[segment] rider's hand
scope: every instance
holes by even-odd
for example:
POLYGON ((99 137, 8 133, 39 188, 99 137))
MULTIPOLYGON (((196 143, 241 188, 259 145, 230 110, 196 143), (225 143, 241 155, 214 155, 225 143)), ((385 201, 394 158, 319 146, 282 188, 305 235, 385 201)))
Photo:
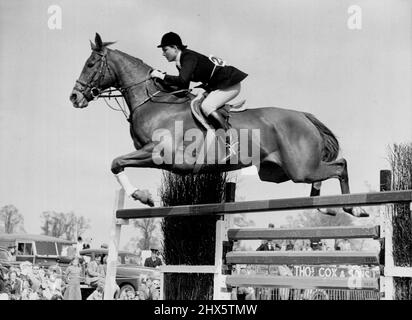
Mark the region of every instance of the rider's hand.
POLYGON ((150 75, 153 78, 159 78, 163 80, 165 77, 165 73, 162 72, 158 70, 153 70, 150 75))

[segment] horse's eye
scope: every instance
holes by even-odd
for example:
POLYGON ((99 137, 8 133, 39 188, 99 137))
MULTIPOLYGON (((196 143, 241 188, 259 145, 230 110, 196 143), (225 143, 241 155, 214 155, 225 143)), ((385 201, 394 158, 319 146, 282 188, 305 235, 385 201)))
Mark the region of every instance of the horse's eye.
POLYGON ((88 68, 93 67, 94 64, 96 64, 92 61, 91 61, 87 63, 87 67, 90 67, 88 68))

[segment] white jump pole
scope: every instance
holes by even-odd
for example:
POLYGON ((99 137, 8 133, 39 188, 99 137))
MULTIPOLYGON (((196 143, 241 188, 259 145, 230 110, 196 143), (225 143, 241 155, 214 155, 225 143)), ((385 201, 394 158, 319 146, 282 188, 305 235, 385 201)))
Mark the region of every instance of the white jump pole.
POLYGON ((115 292, 116 287, 116 283, 117 261, 120 239, 121 227, 124 224, 128 224, 128 220, 120 219, 116 219, 116 210, 124 208, 125 192, 123 188, 116 191, 115 202, 112 218, 111 228, 110 233, 110 238, 107 262, 107 267, 105 283, 104 294, 104 300, 113 300, 115 292))

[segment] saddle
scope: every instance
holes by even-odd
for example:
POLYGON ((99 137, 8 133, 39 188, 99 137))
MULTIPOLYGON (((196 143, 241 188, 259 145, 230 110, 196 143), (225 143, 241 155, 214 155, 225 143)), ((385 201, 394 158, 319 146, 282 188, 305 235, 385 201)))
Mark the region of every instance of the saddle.
MULTIPOLYGON (((201 109, 201 105, 206 97, 203 93, 198 94, 191 102, 191 107, 192 113, 195 118, 206 130, 214 128, 210 125, 206 115, 204 115, 201 109)), ((246 100, 243 100, 235 104, 226 104, 218 108, 216 111, 222 116, 226 123, 230 126, 230 112, 242 112, 246 110, 245 104, 246 100)))
MULTIPOLYGON (((214 128, 208 123, 209 121, 203 113, 200 108, 203 101, 208 94, 200 93, 194 97, 190 104, 192 113, 194 117, 206 130, 214 128)), ((180 101, 184 102, 188 99, 190 100, 192 95, 188 91, 184 90, 179 90, 179 88, 174 86, 165 85, 163 81, 159 79, 155 78, 154 81, 155 86, 161 91, 169 93, 176 97, 180 101)), ((226 104, 220 107, 216 110, 225 120, 228 125, 230 125, 229 120, 231 112, 242 112, 247 109, 244 105, 247 100, 243 100, 235 104, 226 104)))

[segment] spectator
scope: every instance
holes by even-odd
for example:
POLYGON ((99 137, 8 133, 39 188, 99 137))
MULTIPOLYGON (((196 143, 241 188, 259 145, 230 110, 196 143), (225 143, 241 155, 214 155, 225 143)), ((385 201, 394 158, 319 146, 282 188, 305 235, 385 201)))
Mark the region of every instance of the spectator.
POLYGON ((81 268, 79 262, 79 260, 76 256, 72 261, 68 268, 66 270, 66 279, 67 285, 64 292, 64 300, 80 300, 82 299, 80 287, 80 280, 81 268))
POLYGON ((291 240, 288 240, 286 243, 286 251, 294 250, 294 245, 291 240))
POLYGON ((83 240, 81 236, 78 236, 76 246, 76 256, 80 258, 80 251, 83 250, 83 240))
POLYGON ((317 251, 322 250, 322 243, 320 239, 312 239, 310 243, 310 246, 313 251, 317 251))
POLYGON ((158 289, 154 288, 153 288, 151 293, 152 299, 153 300, 159 300, 160 298, 160 291, 158 289))
POLYGON ((17 275, 15 271, 14 270, 9 273, 9 279, 6 284, 6 287, 13 300, 19 300, 20 298, 22 288, 22 284, 20 279, 17 278, 17 275))
MULTIPOLYGON (((276 242, 276 244, 272 241, 274 240, 263 240, 261 244, 256 250, 259 251, 274 251, 281 248, 276 242)), ((273 223, 269 223, 268 228, 274 229, 275 227, 273 223)))
POLYGON ((31 292, 32 294, 32 289, 31 289, 29 280, 23 280, 22 285, 21 299, 24 300, 29 300, 30 296, 31 292))
POLYGON ((310 240, 305 240, 303 246, 303 251, 313 251, 311 245, 310 240))
POLYGON ((87 298, 87 300, 103 300, 103 296, 104 290, 102 284, 99 284, 96 288, 87 298))
POLYGON ((281 249, 281 248, 278 244, 274 244, 273 240, 268 240, 268 241, 261 242, 263 243, 255 250, 260 251, 277 251, 281 249))
POLYGON ((144 296, 140 296, 139 299, 140 300, 149 300, 150 295, 150 291, 147 287, 145 283, 141 283, 138 289, 139 293, 140 291, 143 295, 144 296))
POLYGON ((138 290, 136 296, 136 300, 146 300, 146 296, 144 291, 138 290))
POLYGON ((100 256, 96 255, 92 256, 92 261, 89 262, 87 266, 86 275, 86 283, 93 287, 97 287, 98 284, 104 283, 105 274, 104 271, 103 267, 101 264, 101 260, 100 256))
POLYGON ((126 291, 126 295, 125 300, 135 300, 136 295, 134 290, 132 289, 130 289, 126 291))
POLYGON ((90 237, 88 240, 87 238, 83 244, 83 250, 88 249, 90 249, 90 244, 92 240, 90 237))
POLYGON ((9 254, 10 252, 11 261, 16 261, 16 246, 14 245, 10 245, 8 248, 9 254))
POLYGON ((161 259, 158 256, 158 249, 156 248, 151 248, 151 257, 148 257, 145 261, 144 266, 147 267, 154 267, 152 268, 158 267, 163 264, 162 263, 161 259))
POLYGON ((351 251, 351 244, 349 240, 347 239, 343 239, 343 240, 340 244, 340 249, 343 251, 351 251))
POLYGON ((56 296, 61 296, 62 298, 62 282, 61 278, 58 277, 56 270, 52 270, 52 272, 49 276, 48 281, 48 286, 47 286, 50 292, 51 296, 51 297, 56 296))
POLYGON ((4 293, 6 290, 6 278, 5 280, 6 269, 2 267, 1 263, 0 266, 0 293, 4 293))

